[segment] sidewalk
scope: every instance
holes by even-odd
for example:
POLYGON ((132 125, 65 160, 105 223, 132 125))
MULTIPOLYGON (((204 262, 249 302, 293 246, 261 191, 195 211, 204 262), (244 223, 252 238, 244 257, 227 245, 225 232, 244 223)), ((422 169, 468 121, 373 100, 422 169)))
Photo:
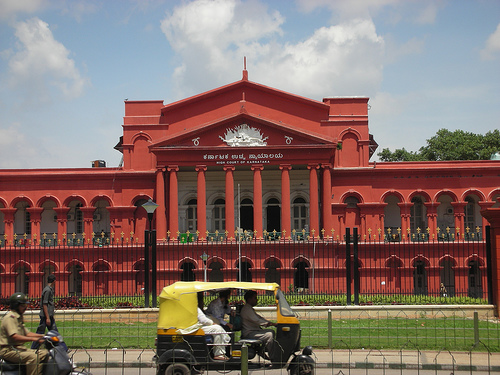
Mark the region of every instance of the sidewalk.
MULTIPOLYGON (((468 352, 428 351, 421 352, 410 350, 401 352, 388 350, 339 350, 317 349, 313 351, 318 368, 364 368, 409 369, 471 371, 489 371, 495 373, 500 373, 500 353, 492 353, 474 352, 470 356, 468 352)), ((81 367, 91 368, 116 367, 155 367, 153 359, 154 351, 150 349, 143 350, 137 349, 129 349, 125 350, 119 349, 93 349, 87 350, 81 349, 77 351, 71 351, 75 364, 81 367)))

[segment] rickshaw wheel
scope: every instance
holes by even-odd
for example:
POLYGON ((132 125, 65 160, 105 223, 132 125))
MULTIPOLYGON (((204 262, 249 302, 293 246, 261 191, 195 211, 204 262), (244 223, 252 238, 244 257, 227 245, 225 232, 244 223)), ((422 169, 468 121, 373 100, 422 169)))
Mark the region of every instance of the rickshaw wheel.
POLYGON ((190 370, 188 366, 186 364, 182 363, 175 363, 170 365, 166 368, 165 375, 188 375, 190 374, 190 370))

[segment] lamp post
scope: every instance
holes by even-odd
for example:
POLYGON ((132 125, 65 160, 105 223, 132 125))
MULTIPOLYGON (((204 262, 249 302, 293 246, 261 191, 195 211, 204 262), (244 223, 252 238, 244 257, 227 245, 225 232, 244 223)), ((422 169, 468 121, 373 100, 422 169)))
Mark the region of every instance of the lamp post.
POLYGON ((205 252, 200 256, 203 261, 204 267, 204 282, 207 282, 207 261, 209 256, 205 252))
POLYGON ((145 203, 142 206, 147 213, 149 224, 149 231, 147 228, 145 231, 144 265, 144 283, 145 303, 145 307, 149 307, 149 298, 150 294, 149 289, 150 284, 149 283, 150 279, 149 270, 149 252, 151 246, 152 260, 151 258, 152 268, 152 290, 151 290, 153 297, 152 303, 152 307, 156 307, 156 293, 157 295, 156 286, 156 231, 152 231, 152 223, 153 215, 158 205, 150 199, 145 203))

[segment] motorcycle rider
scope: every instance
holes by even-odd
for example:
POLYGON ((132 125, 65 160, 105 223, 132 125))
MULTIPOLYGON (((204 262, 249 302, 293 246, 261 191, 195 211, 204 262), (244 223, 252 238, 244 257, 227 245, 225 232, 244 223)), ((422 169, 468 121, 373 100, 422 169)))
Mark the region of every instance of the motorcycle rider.
POLYGON ((47 349, 41 349, 35 350, 26 348, 23 343, 30 342, 43 342, 43 335, 31 332, 24 326, 23 315, 26 311, 28 302, 26 297, 23 293, 17 292, 10 297, 10 311, 3 317, 0 327, 0 357, 10 362, 26 364, 27 375, 42 375, 43 371, 43 362, 48 354, 47 349))

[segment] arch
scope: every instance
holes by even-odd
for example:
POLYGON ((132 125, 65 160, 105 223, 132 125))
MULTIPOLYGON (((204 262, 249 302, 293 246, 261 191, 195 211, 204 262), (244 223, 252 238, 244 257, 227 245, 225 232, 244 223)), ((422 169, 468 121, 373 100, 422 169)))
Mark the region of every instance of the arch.
POLYGON ((429 194, 426 192, 420 189, 417 190, 412 192, 408 197, 408 202, 411 202, 413 198, 414 198, 417 196, 421 196, 424 198, 424 202, 431 202, 431 198, 429 194))
POLYGON ((111 198, 110 197, 106 195, 101 194, 96 196, 91 200, 90 205, 91 207, 95 206, 99 201, 103 200, 107 201, 107 202, 111 208, 113 206, 113 202, 111 198))
POLYGON ((394 190, 390 190, 385 192, 381 196, 379 204, 380 203, 385 203, 385 200, 390 196, 396 196, 399 201, 399 203, 403 203, 404 201, 404 196, 398 191, 394 190))
POLYGON ((276 268, 283 268, 283 262, 278 258, 274 256, 270 256, 263 261, 264 267, 264 268, 268 268, 268 265, 272 263, 275 263, 272 265, 276 265, 275 269, 276 268))
POLYGON ((18 268, 24 267, 26 270, 26 272, 32 272, 32 269, 31 264, 23 260, 19 260, 11 266, 11 272, 15 273, 18 268))
POLYGON ((132 198, 131 202, 131 206, 136 206, 136 203, 142 200, 148 201, 149 199, 153 200, 151 199, 153 198, 148 195, 144 194, 140 194, 132 198))
POLYGON ((340 199, 341 204, 342 203, 345 203, 345 200, 350 197, 355 197, 358 199, 359 203, 364 203, 364 200, 362 195, 358 192, 352 189, 350 189, 342 195, 340 199))
POLYGON ((85 272, 85 267, 83 262, 77 259, 73 259, 69 261, 64 268, 66 272, 70 272, 72 267, 77 266, 79 266, 83 272, 84 270, 85 272))
POLYGON ((95 272, 100 271, 111 271, 112 269, 110 262, 107 262, 109 261, 103 259, 99 259, 92 264, 91 270, 95 272))
POLYGON ((444 254, 446 255, 441 256, 438 261, 438 265, 441 266, 445 261, 449 261, 452 263, 453 267, 455 267, 459 264, 458 263, 454 257, 449 254, 444 254))
POLYGON ((56 203, 56 207, 61 207, 61 203, 59 199, 53 195, 47 194, 46 195, 42 197, 37 201, 36 206, 38 207, 42 207, 44 203, 48 201, 52 201, 56 203))
POLYGON ((5 267, 1 262, 0 264, 0 274, 3 273, 5 273, 5 267))
POLYGON ((213 263, 220 263, 223 269, 227 267, 227 262, 220 257, 218 256, 214 256, 208 260, 207 261, 207 267, 210 268, 210 265, 213 263))
POLYGON ((490 201, 494 201, 494 198, 500 196, 500 189, 495 189, 491 191, 488 195, 488 200, 490 201))
MULTIPOLYGON (((255 263, 251 259, 244 255, 242 255, 241 258, 241 262, 247 262, 250 266, 250 268, 255 268, 255 263)), ((234 265, 235 268, 238 268, 239 263, 238 259, 236 259, 234 265)))
POLYGON ((359 141, 362 137, 359 131, 350 127, 341 132, 338 137, 338 139, 343 140, 349 136, 350 135, 354 135, 355 139, 359 141))
POLYGON ((29 207, 34 207, 34 204, 32 200, 28 197, 24 195, 20 195, 16 197, 11 201, 11 207, 14 208, 15 208, 16 205, 21 202, 27 202, 29 207))
POLYGON ((311 263, 309 260, 309 259, 302 255, 297 255, 299 256, 294 257, 290 263, 291 267, 294 268, 295 268, 298 263, 302 262, 306 263, 307 267, 311 267, 311 263))
POLYGON ((145 138, 148 142, 152 143, 152 137, 148 134, 141 131, 137 133, 133 135, 132 135, 131 139, 131 143, 133 144, 140 138, 145 138))
POLYGON ((75 200, 80 202, 82 205, 82 207, 88 207, 86 199, 79 195, 73 194, 65 199, 63 203, 64 208, 65 207, 69 207, 70 203, 75 200))
POLYGON ((0 206, 1 206, 5 208, 9 207, 8 206, 7 201, 4 199, 0 197, 0 206))
POLYGON ((400 257, 394 254, 386 258, 385 263, 384 261, 384 266, 389 268, 390 267, 404 267, 404 263, 400 257))
MULTIPOLYGON (((358 264, 359 268, 363 268, 364 266, 364 262, 358 257, 358 264)), ((350 260, 351 262, 351 267, 353 267, 354 263, 354 255, 351 254, 350 260)), ((346 263, 345 259, 343 259, 342 268, 346 269, 346 263)))
POLYGON ((411 267, 415 267, 417 261, 423 261, 426 267, 430 267, 430 262, 428 258, 421 254, 419 254, 417 255, 411 259, 410 264, 411 267))
POLYGON ((465 190, 461 196, 461 200, 465 202, 465 198, 470 195, 476 195, 479 199, 479 201, 483 201, 486 200, 486 196, 480 190, 474 189, 467 189, 466 192, 465 190))
POLYGON ((444 195, 450 196, 452 200, 452 202, 456 202, 458 201, 458 197, 457 196, 453 191, 446 189, 445 189, 436 193, 434 197, 434 202, 437 202, 440 197, 444 195))
POLYGON ((479 257, 478 254, 471 254, 471 255, 464 259, 464 266, 467 267, 468 267, 470 262, 473 261, 477 261, 481 267, 484 267, 485 265, 483 258, 479 257))
POLYGON ((178 261, 178 268, 181 269, 182 269, 182 266, 186 263, 190 263, 194 265, 195 265, 196 268, 200 268, 199 267, 198 261, 191 257, 185 257, 178 261))
POLYGON ((48 259, 39 264, 39 271, 42 272, 48 267, 52 268, 55 271, 53 272, 58 272, 59 268, 57 264, 53 261, 48 259))

